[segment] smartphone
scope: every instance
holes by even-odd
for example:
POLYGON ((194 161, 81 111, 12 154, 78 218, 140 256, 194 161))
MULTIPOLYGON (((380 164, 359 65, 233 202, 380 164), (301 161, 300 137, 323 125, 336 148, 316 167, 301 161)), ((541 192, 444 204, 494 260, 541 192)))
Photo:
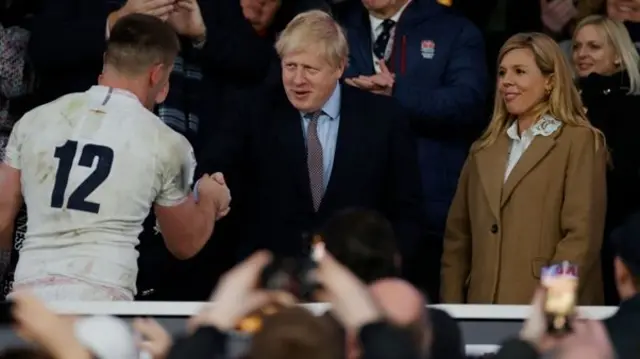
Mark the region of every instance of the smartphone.
POLYGON ((547 319, 547 330, 550 334, 559 335, 563 335, 572 331, 571 324, 571 320, 575 315, 577 299, 578 281, 577 270, 577 266, 573 265, 568 262, 564 262, 561 264, 543 268, 541 277, 542 283, 546 290, 546 297, 544 303, 544 312, 547 319))

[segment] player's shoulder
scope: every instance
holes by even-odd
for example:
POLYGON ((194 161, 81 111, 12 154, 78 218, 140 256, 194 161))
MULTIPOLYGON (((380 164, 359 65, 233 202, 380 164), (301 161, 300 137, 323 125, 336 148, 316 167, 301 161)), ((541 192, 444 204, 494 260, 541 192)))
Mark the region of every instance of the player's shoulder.
POLYGON ((50 102, 38 106, 29 111, 18 121, 22 127, 29 126, 37 126, 40 121, 52 122, 65 120, 64 115, 68 110, 80 109, 87 106, 88 102, 88 98, 84 92, 77 92, 64 95, 50 102))

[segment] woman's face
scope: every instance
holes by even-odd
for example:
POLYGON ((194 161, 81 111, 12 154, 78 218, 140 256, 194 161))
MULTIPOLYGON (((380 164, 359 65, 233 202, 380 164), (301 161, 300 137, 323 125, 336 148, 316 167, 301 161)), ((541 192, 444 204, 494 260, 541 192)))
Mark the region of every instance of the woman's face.
POLYGON ((575 70, 579 77, 585 77, 594 72, 603 75, 609 75, 615 73, 617 70, 615 50, 602 31, 596 25, 586 25, 577 32, 573 44, 573 62, 575 70))
POLYGON ((497 87, 509 113, 515 116, 527 115, 533 108, 544 100, 545 96, 545 91, 548 84, 548 77, 542 74, 535 61, 534 54, 528 49, 516 49, 507 53, 503 58, 500 64, 498 71, 497 87))

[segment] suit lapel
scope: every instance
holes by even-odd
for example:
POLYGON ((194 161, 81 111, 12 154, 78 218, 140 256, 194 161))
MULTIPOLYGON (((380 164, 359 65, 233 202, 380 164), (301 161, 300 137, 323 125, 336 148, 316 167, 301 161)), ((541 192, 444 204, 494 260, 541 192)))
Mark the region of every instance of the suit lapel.
POLYGON ((300 115, 298 111, 287 101, 285 105, 277 112, 275 120, 279 125, 275 135, 278 137, 279 147, 282 148, 282 152, 275 155, 288 159, 283 163, 291 164, 291 168, 283 170, 290 170, 293 177, 296 188, 311 208, 313 208, 313 202, 309 182, 306 153, 306 148, 300 115))
POLYGON ((358 116, 362 116, 362 112, 358 110, 351 99, 351 95, 354 90, 345 85, 341 84, 340 119, 332 169, 328 184, 320 206, 320 209, 334 197, 340 195, 339 186, 347 181, 350 173, 352 173, 351 167, 358 165, 354 161, 354 156, 359 144, 353 142, 357 137, 360 122, 356 120, 358 116))
POLYGON ((510 142, 506 134, 502 134, 493 145, 479 151, 476 155, 476 162, 479 170, 478 173, 488 201, 491 210, 497 219, 500 215, 500 205, 501 195, 504 179, 504 175, 506 168, 508 152, 510 142))
POLYGON ((544 158, 555 145, 557 136, 561 131, 560 129, 548 136, 536 135, 533 140, 527 149, 526 149, 517 163, 514 167, 503 187, 501 199, 501 208, 506 204, 514 190, 524 177, 544 158))

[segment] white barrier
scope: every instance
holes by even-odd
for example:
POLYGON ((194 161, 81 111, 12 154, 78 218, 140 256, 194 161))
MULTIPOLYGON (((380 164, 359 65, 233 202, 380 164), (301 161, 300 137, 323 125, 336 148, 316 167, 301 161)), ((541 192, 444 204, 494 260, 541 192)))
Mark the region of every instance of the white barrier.
MULTIPOLYGON (((61 314, 84 315, 145 316, 172 317, 188 317, 196 313, 204 303, 199 302, 77 302, 49 302, 50 308, 61 314)), ((457 320, 525 320, 528 316, 531 307, 524 305, 448 305, 433 305, 433 307, 441 309, 447 312, 457 320)), ((599 307, 579 307, 579 313, 581 317, 599 320, 609 317, 616 311, 618 307, 599 307)), ((329 304, 323 303, 313 303, 303 305, 316 314, 322 314, 329 308, 329 304)))

